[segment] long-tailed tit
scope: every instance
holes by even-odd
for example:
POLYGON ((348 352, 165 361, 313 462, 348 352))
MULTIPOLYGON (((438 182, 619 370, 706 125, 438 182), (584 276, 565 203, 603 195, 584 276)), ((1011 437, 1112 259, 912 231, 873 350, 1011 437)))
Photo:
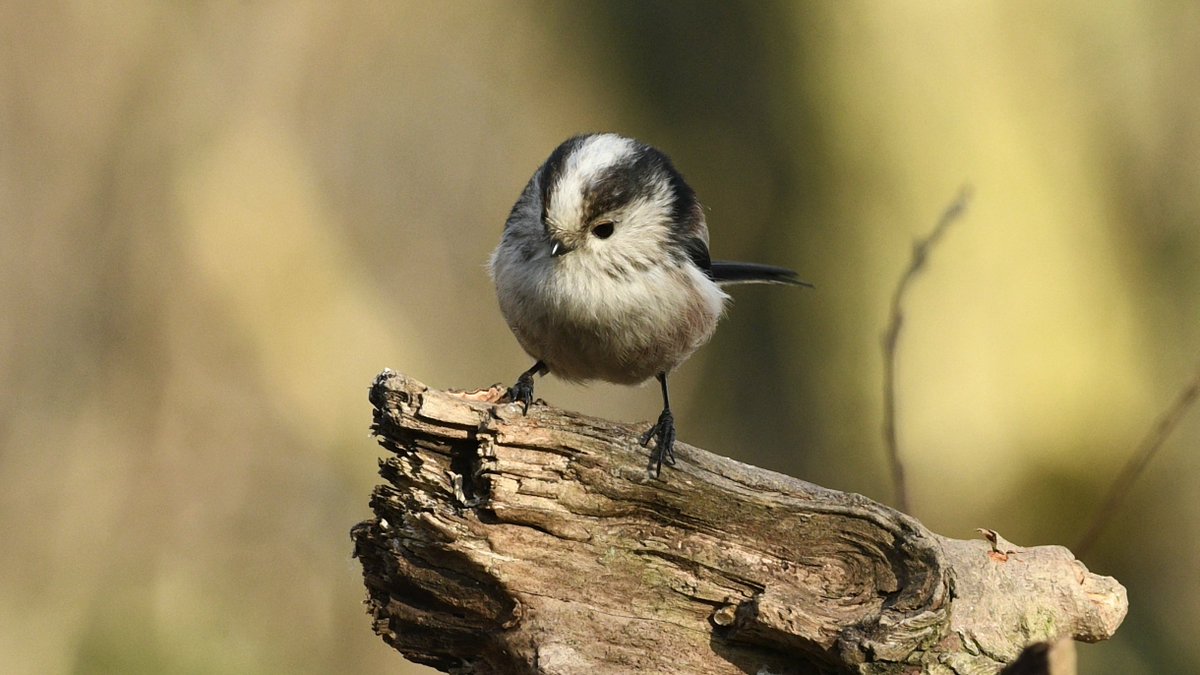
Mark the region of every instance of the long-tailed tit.
POLYGON ((526 413, 533 399, 534 377, 548 372, 569 381, 599 380, 632 385, 656 376, 661 385, 664 407, 658 421, 639 439, 643 447, 656 440, 651 463, 659 476, 663 462, 674 464, 675 426, 668 399, 667 375, 712 336, 729 297, 720 289, 725 284, 760 282, 810 286, 789 269, 749 263, 710 260, 706 219, 695 194, 662 151, 613 133, 580 135, 563 142, 536 171, 509 214, 499 245, 491 256, 490 269, 503 315, 524 350, 537 361, 507 392, 511 400, 523 403, 526 413))

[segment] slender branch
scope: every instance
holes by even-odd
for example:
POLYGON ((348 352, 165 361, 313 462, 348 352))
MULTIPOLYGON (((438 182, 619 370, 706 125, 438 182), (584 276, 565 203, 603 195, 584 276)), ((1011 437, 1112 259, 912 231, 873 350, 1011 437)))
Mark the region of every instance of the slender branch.
POLYGON ((1114 481, 1106 497, 1088 529, 1076 546, 1077 554, 1082 557, 1089 551, 1128 495, 1132 487, 1181 420, 1200 396, 1200 368, 1180 392, 1171 407, 1163 414, 1129 459, 1114 481))
POLYGON ((897 438, 896 415, 895 367, 898 341, 904 319, 903 305, 908 288, 926 263, 928 256, 951 225, 959 219, 965 211, 970 197, 970 187, 964 186, 954 201, 946 208, 935 227, 927 237, 914 242, 912 259, 896 286, 891 301, 888 325, 883 339, 884 373, 884 411, 883 430, 897 508, 905 512, 909 508, 904 469, 897 438))

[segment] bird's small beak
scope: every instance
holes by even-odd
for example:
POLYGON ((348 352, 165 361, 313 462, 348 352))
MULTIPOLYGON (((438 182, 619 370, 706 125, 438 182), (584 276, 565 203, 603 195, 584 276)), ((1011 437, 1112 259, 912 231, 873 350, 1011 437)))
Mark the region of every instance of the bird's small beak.
POLYGON ((568 247, 558 239, 556 238, 551 239, 551 244, 550 253, 552 257, 557 257, 562 255, 571 251, 572 249, 568 247))

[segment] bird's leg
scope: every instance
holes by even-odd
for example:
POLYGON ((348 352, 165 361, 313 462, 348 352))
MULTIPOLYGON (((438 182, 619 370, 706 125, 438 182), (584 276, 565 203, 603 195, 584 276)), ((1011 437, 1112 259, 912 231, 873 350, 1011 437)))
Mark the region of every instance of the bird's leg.
POLYGON ((523 404, 524 414, 528 413, 529 408, 533 401, 534 385, 533 379, 535 375, 545 375, 549 369, 543 361, 538 360, 532 367, 520 375, 516 383, 506 391, 506 397, 513 402, 519 402, 523 404))
POLYGON ((664 403, 664 408, 657 422, 640 439, 640 444, 645 448, 652 438, 656 440, 656 448, 651 457, 651 463, 655 468, 655 477, 660 476, 664 459, 668 465, 675 465, 675 459, 673 448, 676 432, 672 413, 670 409, 666 373, 662 372, 656 376, 661 385, 664 403))

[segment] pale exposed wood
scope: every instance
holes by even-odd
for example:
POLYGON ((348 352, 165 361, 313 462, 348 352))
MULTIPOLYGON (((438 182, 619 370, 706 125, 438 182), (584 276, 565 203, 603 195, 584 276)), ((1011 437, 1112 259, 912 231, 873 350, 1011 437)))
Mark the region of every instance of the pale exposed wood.
POLYGON ((733 673, 890 672, 989 673, 1014 660, 1027 645, 1069 637, 1093 642, 1111 637, 1127 611, 1125 589, 1112 578, 1092 574, 1063 547, 1020 548, 1003 541, 955 540, 934 535, 912 518, 856 494, 836 492, 678 443, 678 464, 652 480, 636 428, 536 404, 525 417, 518 406, 495 404, 501 388, 461 394, 436 390, 388 370, 372 386, 376 435, 391 454, 380 462, 384 483, 371 496, 375 519, 358 524, 352 534, 361 561, 376 632, 408 658, 451 672, 506 673, 733 673))

